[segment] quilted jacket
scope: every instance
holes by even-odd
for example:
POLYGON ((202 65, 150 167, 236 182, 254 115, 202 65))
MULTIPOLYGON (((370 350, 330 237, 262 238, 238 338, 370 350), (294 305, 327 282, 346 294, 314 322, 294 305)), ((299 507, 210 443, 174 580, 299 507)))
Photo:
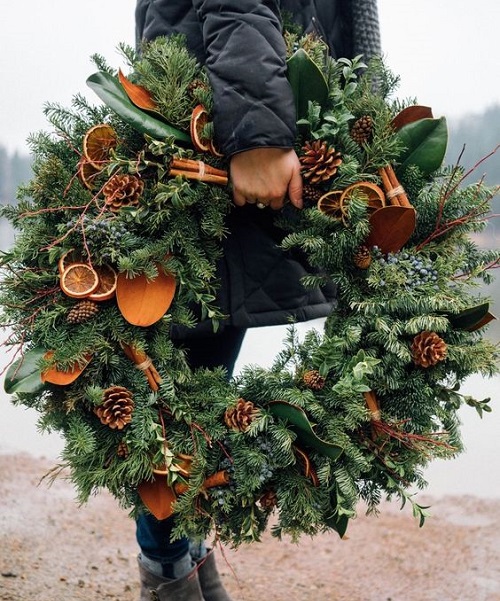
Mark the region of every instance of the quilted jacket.
MULTIPOLYGON (((214 123, 217 146, 228 156, 255 147, 293 147, 295 138, 295 115, 292 94, 286 76, 285 50, 281 27, 281 15, 284 10, 306 31, 315 31, 327 42, 334 57, 352 57, 360 53, 367 57, 380 52, 380 46, 376 0, 138 0, 136 10, 136 42, 174 33, 184 34, 191 50, 207 68, 214 92, 214 123)), ((220 266, 222 282, 220 305, 230 316, 229 323, 238 327, 249 327, 284 323, 292 317, 299 321, 325 316, 331 311, 334 294, 333 287, 307 292, 299 281, 309 270, 302 258, 282 252, 278 247, 281 235, 272 225, 272 210, 260 211, 253 206, 233 209, 229 224, 231 233, 225 242, 225 260, 220 266)))

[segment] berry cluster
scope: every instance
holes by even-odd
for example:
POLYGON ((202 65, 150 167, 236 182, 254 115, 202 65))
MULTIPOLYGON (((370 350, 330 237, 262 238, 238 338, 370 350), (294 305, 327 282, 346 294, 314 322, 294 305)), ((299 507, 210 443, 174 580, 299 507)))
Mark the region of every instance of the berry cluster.
POLYGON ((383 254, 377 246, 372 247, 372 254, 374 261, 371 274, 369 279, 370 283, 380 287, 395 287, 411 290, 424 286, 432 286, 433 289, 438 289, 438 272, 435 267, 432 260, 427 256, 419 254, 414 254, 405 250, 395 253, 383 254))
POLYGON ((72 229, 78 236, 81 244, 82 231, 85 237, 85 241, 91 253, 99 262, 106 263, 116 263, 120 255, 120 249, 124 247, 124 242, 123 238, 128 232, 126 226, 119 220, 115 218, 110 218, 94 219, 90 217, 84 216, 78 224, 73 220, 66 223, 66 229, 72 229))

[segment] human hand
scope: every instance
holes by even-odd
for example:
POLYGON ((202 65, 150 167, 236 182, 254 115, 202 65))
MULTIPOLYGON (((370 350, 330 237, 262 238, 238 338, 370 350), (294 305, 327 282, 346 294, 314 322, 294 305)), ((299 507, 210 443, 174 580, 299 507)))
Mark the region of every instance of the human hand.
POLYGON ((276 210, 282 208, 287 197, 296 208, 302 208, 302 188, 301 165, 294 149, 266 148, 253 149, 236 154, 231 158, 230 167, 230 175, 233 188, 233 196, 235 204, 239 206, 258 203, 269 206, 276 210))

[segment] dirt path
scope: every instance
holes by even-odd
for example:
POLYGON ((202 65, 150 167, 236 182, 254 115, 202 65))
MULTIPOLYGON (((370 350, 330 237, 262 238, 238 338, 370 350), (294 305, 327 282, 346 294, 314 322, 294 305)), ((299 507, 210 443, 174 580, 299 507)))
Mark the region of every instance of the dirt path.
MULTIPOLYGON (((349 540, 342 541, 330 534, 303 540, 297 545, 267 537, 262 543, 235 550, 218 550, 219 569, 235 601, 500 601, 500 501, 490 501, 469 497, 453 497, 431 500, 421 495, 420 501, 432 503, 432 517, 421 530, 406 507, 402 512, 396 505, 384 505, 380 518, 360 516, 349 528, 349 540)), ((69 483, 59 479, 50 489, 43 483, 37 486, 42 475, 52 467, 51 462, 31 458, 27 455, 0 455, 0 600, 5 601, 68 601, 87 600, 138 601, 134 524, 107 494, 101 494, 84 507, 78 508, 74 501, 74 493, 69 483)))

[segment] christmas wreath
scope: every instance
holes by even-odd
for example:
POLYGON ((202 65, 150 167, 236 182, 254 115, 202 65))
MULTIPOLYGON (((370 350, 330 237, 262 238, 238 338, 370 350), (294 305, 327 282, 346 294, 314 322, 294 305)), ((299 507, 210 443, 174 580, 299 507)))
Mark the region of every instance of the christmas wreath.
POLYGON ((172 326, 194 327, 200 319, 212 321, 215 329, 223 316, 216 304, 216 268, 228 213, 232 210, 226 161, 213 142, 212 99, 208 78, 179 38, 159 39, 145 46, 140 55, 125 45, 120 46, 130 74, 113 71, 100 56, 93 57, 98 70, 87 82, 105 103, 95 106, 77 95, 71 109, 48 104, 45 112, 57 135, 39 132, 30 139, 34 160, 34 179, 20 189, 18 204, 1 210, 18 232, 13 247, 2 255, 2 323, 9 330, 6 344, 14 349, 4 388, 20 403, 39 411, 41 429, 61 431, 65 441, 59 469, 68 468, 82 503, 103 487, 134 512, 148 507, 160 519, 176 512, 176 534, 202 538, 211 534, 234 545, 258 539, 274 513, 273 534, 297 536, 332 529, 343 535, 361 500, 373 512, 383 497, 409 501, 422 524, 427 512, 415 499, 412 490, 426 486, 421 470, 435 457, 452 457, 462 450, 457 412, 464 403, 488 412, 488 401, 463 396, 458 387, 473 372, 490 376, 497 371, 498 348, 483 335, 492 316, 476 282, 487 281, 500 253, 478 248, 470 234, 484 229, 494 191, 481 181, 468 186, 461 166, 443 166, 447 134, 446 121, 425 107, 392 99, 398 80, 381 61, 332 60, 318 39, 287 33, 289 80, 295 95, 298 118, 297 152, 303 167, 305 209, 284 208, 275 219, 286 232, 283 249, 301 249, 318 273, 304 279, 307 288, 334 281, 339 298, 322 332, 312 330, 301 340, 292 326, 271 369, 250 365, 229 381, 223 369, 189 369, 183 349, 171 341, 172 326))

